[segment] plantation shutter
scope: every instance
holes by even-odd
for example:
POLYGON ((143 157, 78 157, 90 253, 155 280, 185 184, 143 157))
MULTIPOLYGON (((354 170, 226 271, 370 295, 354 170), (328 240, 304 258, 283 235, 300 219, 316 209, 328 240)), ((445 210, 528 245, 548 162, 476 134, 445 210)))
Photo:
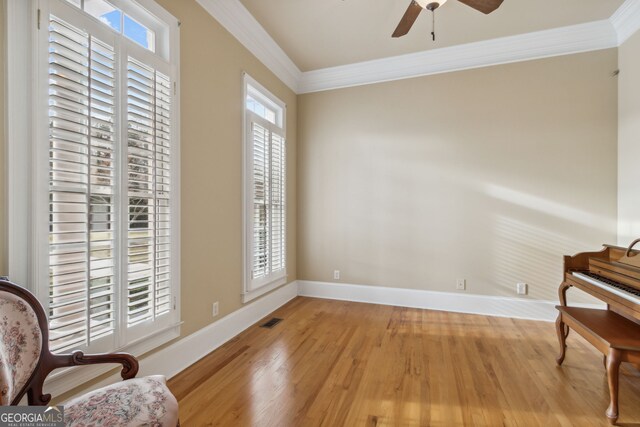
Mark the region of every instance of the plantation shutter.
POLYGON ((286 246, 285 233, 285 144, 285 139, 276 133, 271 133, 271 184, 270 227, 271 231, 270 236, 271 239, 270 244, 271 249, 270 266, 272 272, 283 271, 285 267, 285 250, 286 246))
POLYGON ((114 175, 115 107, 115 56, 113 47, 51 15, 49 25, 49 230, 49 312, 51 349, 57 351, 85 346, 100 338, 113 333, 115 326, 115 290, 114 199, 115 179, 114 175))
POLYGON ((253 123, 253 233, 253 279, 259 279, 265 277, 268 273, 268 263, 269 249, 267 244, 269 240, 269 236, 268 205, 270 188, 269 183, 270 178, 269 173, 269 131, 257 123, 253 123))
POLYGON ((261 124, 255 119, 251 124, 253 162, 252 173, 252 196, 253 209, 252 214, 252 289, 270 282, 273 278, 284 276, 285 266, 285 139, 273 130, 266 124, 261 124))
MULTIPOLYGON (((117 33, 117 28, 105 25, 110 16, 98 21, 80 8, 64 2, 50 1, 45 6, 49 26, 42 29, 42 59, 48 58, 42 77, 47 76, 48 162, 48 239, 40 248, 48 250, 48 309, 50 332, 50 347, 55 353, 78 349, 103 352, 121 348, 147 348, 176 335, 179 320, 175 293, 178 267, 174 215, 178 214, 175 170, 177 147, 174 97, 177 89, 172 77, 177 71, 175 62, 132 39, 136 34, 117 33)), ((153 31, 147 28, 147 39, 153 31)))
POLYGON ((127 66, 127 114, 128 154, 127 158, 128 224, 127 247, 127 324, 131 326, 169 312, 171 308, 170 277, 170 138, 171 87, 169 77, 129 56, 127 66))

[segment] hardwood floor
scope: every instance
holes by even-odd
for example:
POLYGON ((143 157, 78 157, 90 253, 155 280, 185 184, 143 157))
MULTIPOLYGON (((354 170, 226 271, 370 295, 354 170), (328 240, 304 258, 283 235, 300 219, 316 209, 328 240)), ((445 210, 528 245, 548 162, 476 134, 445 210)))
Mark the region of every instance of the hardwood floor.
MULTIPOLYGON (((576 334, 569 335, 567 356, 562 367, 557 367, 554 359, 558 351, 554 323, 549 323, 298 297, 272 314, 285 320, 270 330, 254 326, 169 381, 169 386, 179 400, 182 426, 473 426, 607 426, 604 414, 608 404, 608 388, 601 356, 576 334)), ((640 426, 640 372, 626 365, 620 372, 620 425, 640 426)))

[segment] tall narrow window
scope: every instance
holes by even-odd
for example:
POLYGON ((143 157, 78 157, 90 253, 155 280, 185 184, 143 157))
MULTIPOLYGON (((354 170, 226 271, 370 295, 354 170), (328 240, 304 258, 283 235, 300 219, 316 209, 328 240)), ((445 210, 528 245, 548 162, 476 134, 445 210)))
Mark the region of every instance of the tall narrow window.
MULTIPOLYGON (((46 43, 43 47, 43 78, 47 78, 47 112, 49 160, 48 181, 48 279, 47 288, 51 347, 54 352, 81 349, 110 351, 170 329, 178 324, 176 264, 179 260, 174 246, 177 239, 174 198, 176 167, 172 159, 177 152, 175 119, 177 112, 175 101, 177 86, 174 79, 176 64, 155 50, 158 42, 169 43, 167 26, 149 13, 146 25, 128 17, 130 13, 143 20, 146 12, 133 2, 121 4, 132 9, 121 10, 105 0, 76 2, 49 0, 43 2, 48 18, 46 43), (137 25, 136 30, 126 30, 132 21, 137 25)), ((165 53, 170 51, 169 46, 162 46, 165 53)))
POLYGON ((250 77, 245 76, 245 121, 246 125, 245 146, 245 206, 245 225, 246 231, 245 254, 245 287, 244 300, 248 301, 286 282, 286 162, 285 125, 285 105, 250 77))

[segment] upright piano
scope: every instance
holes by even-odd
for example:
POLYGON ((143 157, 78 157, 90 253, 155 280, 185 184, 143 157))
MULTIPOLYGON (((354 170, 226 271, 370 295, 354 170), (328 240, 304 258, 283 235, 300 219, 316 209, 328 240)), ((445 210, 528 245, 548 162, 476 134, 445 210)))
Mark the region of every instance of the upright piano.
POLYGON ((560 346, 560 353, 556 360, 559 366, 564 361, 566 348, 566 339, 571 328, 603 353, 610 393, 610 405, 605 413, 611 424, 616 424, 619 415, 618 406, 618 383, 619 367, 621 362, 629 362, 640 368, 640 251, 633 248, 640 242, 639 238, 626 248, 606 244, 600 252, 586 252, 564 257, 564 277, 559 289, 560 304, 557 308, 559 313, 556 323, 556 329, 560 346), (572 287, 577 288, 605 302, 607 306, 605 310, 567 306, 567 290, 572 287))

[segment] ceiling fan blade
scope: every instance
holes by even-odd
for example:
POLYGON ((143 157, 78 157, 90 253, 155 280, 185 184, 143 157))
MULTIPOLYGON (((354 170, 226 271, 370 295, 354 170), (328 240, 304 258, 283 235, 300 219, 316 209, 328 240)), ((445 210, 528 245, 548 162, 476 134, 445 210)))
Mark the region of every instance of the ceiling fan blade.
POLYGON ((420 12, 424 9, 414 0, 412 1, 400 21, 397 27, 392 35, 395 38, 400 37, 406 35, 413 25, 417 18, 420 12))
POLYGON ((503 0, 458 0, 462 3, 485 14, 488 14, 496 10, 503 2, 503 0))

